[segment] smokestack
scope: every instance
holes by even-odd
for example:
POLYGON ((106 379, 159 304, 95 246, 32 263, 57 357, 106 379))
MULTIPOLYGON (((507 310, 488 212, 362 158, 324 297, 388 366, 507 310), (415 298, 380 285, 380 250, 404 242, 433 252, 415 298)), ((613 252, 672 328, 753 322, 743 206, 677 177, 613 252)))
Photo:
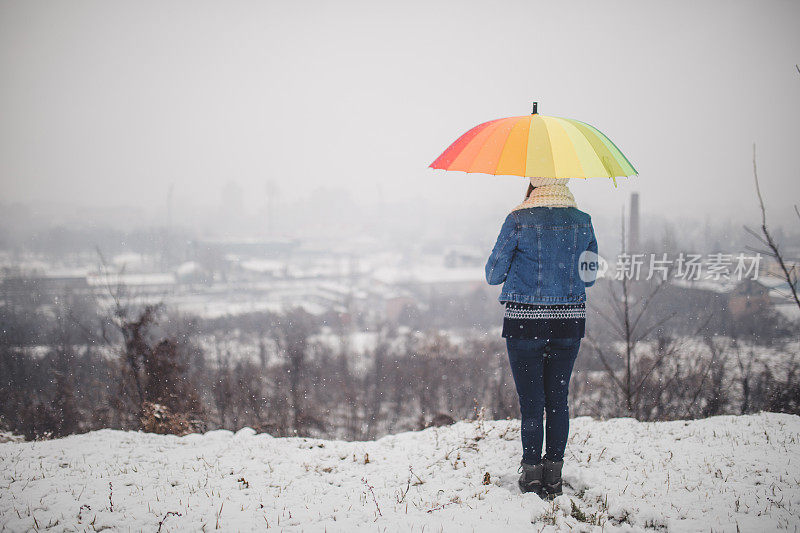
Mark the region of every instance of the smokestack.
POLYGON ((171 229, 172 221, 173 197, 174 183, 170 183, 168 190, 167 201, 167 217, 166 222, 167 230, 171 229))
POLYGON ((640 251, 640 225, 639 202, 639 195, 637 192, 633 192, 630 197, 629 234, 628 247, 631 253, 640 251))

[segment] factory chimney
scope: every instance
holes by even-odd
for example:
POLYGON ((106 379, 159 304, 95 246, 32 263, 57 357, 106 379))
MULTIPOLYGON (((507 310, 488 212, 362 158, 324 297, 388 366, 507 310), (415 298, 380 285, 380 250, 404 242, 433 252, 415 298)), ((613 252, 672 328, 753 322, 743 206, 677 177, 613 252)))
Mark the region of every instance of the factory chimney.
POLYGON ((628 248, 630 252, 636 252, 640 251, 640 224, 639 201, 639 194, 636 192, 632 192, 630 199, 630 204, 628 248))

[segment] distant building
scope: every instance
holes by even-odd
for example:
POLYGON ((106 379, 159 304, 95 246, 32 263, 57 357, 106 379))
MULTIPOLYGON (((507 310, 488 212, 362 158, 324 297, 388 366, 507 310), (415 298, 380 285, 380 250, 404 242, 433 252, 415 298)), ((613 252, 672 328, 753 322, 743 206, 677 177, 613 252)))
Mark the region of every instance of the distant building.
POLYGON ((8 276, 0 282, 0 300, 9 306, 22 305, 38 305, 49 299, 48 297, 60 294, 64 292, 86 293, 90 290, 85 272, 76 272, 74 273, 55 273, 51 274, 39 273, 20 273, 8 276))
POLYGON ((741 281, 728 295, 728 308, 731 315, 738 318, 751 313, 764 310, 772 305, 769 295, 770 289, 757 281, 749 278, 741 281))
POLYGON ((444 265, 448 268, 483 266, 485 264, 486 258, 483 253, 480 253, 473 248, 460 246, 451 246, 444 252, 444 265))
MULTIPOLYGON (((760 275, 770 275, 775 276, 780 279, 785 279, 785 272, 776 259, 767 256, 766 261, 763 261, 760 275)), ((791 259, 787 256, 783 254, 783 250, 780 251, 783 257, 784 266, 791 272, 800 272, 800 261, 791 259)))
POLYGON ((629 232, 628 237, 628 250, 632 252, 640 251, 640 223, 639 200, 639 194, 633 191, 630 198, 629 232))
POLYGON ((413 298, 408 296, 397 296, 386 299, 386 317, 390 322, 395 323, 400 322, 400 319, 418 311, 417 301, 413 298))
POLYGON ((211 252, 220 256, 235 255, 241 257, 269 258, 281 256, 296 250, 300 244, 300 241, 296 239, 273 239, 269 240, 253 239, 200 239, 194 242, 196 253, 211 252))

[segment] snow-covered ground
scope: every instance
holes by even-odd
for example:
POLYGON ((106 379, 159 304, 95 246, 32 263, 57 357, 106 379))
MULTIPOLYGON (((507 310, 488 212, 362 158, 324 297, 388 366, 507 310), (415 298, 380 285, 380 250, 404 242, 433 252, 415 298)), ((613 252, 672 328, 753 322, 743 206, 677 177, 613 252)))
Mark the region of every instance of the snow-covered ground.
POLYGON ((0 444, 0 531, 66 531, 107 529, 160 531, 221 530, 338 531, 702 531, 767 531, 800 529, 800 416, 765 413, 749 416, 721 416, 703 420, 643 423, 628 418, 599 421, 584 417, 572 419, 564 469, 566 493, 551 503, 518 492, 519 421, 461 422, 452 426, 388 436, 373 442, 328 441, 300 438, 276 438, 247 429, 238 432, 218 431, 181 437, 106 430, 50 441, 0 444))

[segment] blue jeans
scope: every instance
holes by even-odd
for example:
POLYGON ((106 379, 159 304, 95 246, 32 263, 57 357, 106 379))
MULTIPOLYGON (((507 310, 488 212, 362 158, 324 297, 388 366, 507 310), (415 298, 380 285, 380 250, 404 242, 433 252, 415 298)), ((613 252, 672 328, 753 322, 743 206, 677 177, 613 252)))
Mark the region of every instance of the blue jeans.
POLYGON ((546 425, 546 458, 553 461, 562 461, 568 436, 569 426, 568 393, 571 374, 580 346, 581 338, 549 339, 522 339, 506 338, 511 369, 519 398, 521 414, 521 437, 523 449, 522 461, 529 464, 538 464, 542 459, 542 445, 544 433, 543 422, 543 410, 547 408, 546 425))

